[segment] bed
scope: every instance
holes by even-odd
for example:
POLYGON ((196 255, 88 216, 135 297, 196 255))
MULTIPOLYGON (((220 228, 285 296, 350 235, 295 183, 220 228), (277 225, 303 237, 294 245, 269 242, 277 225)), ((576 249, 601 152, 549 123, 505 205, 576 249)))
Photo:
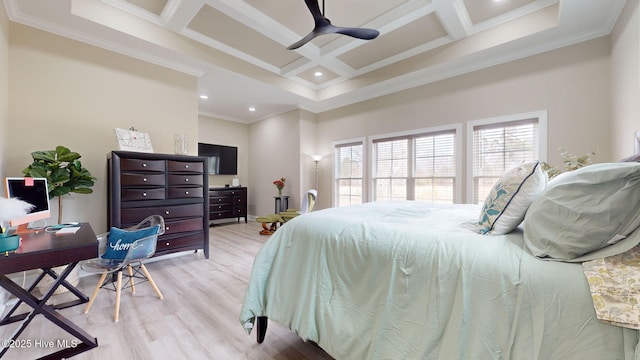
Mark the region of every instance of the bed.
MULTIPOLYGON (((640 359, 637 330, 604 322, 597 318, 588 281, 583 270, 582 262, 628 251, 640 242, 640 230, 628 229, 623 239, 591 247, 569 259, 561 259, 539 253, 540 249, 552 253, 547 243, 534 241, 524 236, 534 220, 517 221, 516 227, 503 234, 483 234, 478 229, 478 217, 488 206, 462 204, 442 205, 403 201, 371 203, 349 207, 319 210, 293 219, 274 233, 257 254, 240 314, 240 322, 249 333, 255 326, 259 342, 264 341, 267 318, 289 328, 302 338, 316 343, 335 359, 599 359, 640 359)), ((532 210, 542 195, 536 194, 525 209, 526 217, 549 216, 548 208, 532 210)), ((625 165, 624 170, 640 179, 640 164, 635 168, 625 165)), ((559 185, 576 179, 564 179, 553 184, 557 191, 563 191, 559 185)), ((545 194, 553 186, 545 184, 541 193, 545 194)), ((560 214, 558 222, 567 221, 560 214)))

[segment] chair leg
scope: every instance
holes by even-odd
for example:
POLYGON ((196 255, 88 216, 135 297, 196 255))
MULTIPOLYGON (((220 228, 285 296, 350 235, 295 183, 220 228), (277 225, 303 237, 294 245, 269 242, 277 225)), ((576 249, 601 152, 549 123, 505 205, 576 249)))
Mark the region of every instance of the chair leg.
POLYGON ((93 292, 89 300, 84 309, 84 313, 88 313, 100 289, 106 278, 107 274, 107 272, 103 272, 101 276, 96 287, 93 292))
POLYGON ((114 322, 118 322, 119 318, 120 297, 121 297, 122 276, 122 271, 120 270, 117 275, 116 294, 116 300, 114 316, 114 322))
POLYGON ((159 299, 163 299, 163 296, 159 289, 153 280, 150 274, 144 265, 145 264, 140 264, 140 266, 143 272, 147 278, 150 284, 156 293, 158 295, 159 299))
POLYGON ((133 270, 131 265, 128 265, 128 271, 130 284, 132 292, 132 294, 135 294, 135 283, 133 274, 133 270))

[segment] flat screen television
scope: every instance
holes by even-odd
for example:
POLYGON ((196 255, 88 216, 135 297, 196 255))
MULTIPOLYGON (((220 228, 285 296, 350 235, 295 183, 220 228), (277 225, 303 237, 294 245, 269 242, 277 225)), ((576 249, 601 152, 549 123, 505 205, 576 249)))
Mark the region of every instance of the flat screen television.
POLYGON ((20 199, 35 206, 23 217, 10 220, 9 224, 12 226, 26 225, 35 221, 48 219, 51 215, 50 210, 50 204, 48 190, 48 186, 46 178, 14 177, 7 177, 5 181, 7 197, 20 199))
POLYGON ((202 143, 198 143, 198 155, 201 156, 208 157, 208 173, 211 175, 237 175, 237 147, 202 143))

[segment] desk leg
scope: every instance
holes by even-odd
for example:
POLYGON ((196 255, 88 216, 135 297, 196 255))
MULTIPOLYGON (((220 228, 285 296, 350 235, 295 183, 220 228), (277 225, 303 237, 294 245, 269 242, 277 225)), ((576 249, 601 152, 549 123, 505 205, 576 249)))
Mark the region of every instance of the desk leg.
MULTIPOLYGON (((83 293, 71 284, 65 280, 67 276, 64 276, 59 284, 63 286, 76 296, 78 299, 59 304, 54 305, 55 309, 62 309, 77 305, 88 302, 88 297, 83 293)), ((41 270, 51 276, 54 280, 58 279, 58 275, 51 269, 48 268, 44 268, 41 270)), ((55 286, 55 288, 52 286, 54 292, 59 286, 55 286)), ((73 270, 73 266, 69 272, 69 273, 73 270)))
MULTIPOLYGON (((79 344, 71 344, 72 346, 46 356, 40 359, 57 359, 69 357, 96 347, 98 346, 97 339, 91 336, 57 311, 54 307, 46 304, 48 300, 53 294, 58 286, 63 283, 66 278, 77 264, 77 262, 68 265, 61 275, 57 279, 41 300, 37 298, 27 291, 9 279, 4 274, 0 274, 0 286, 16 296, 21 301, 34 309, 23 317, 24 320, 19 328, 14 333, 11 339, 16 340, 37 314, 42 314, 49 320, 82 342, 79 344)), ((4 347, 0 353, 0 358, 8 351, 9 347, 4 347)))
MULTIPOLYGON (((18 321, 25 319, 28 314, 26 313, 13 316, 13 314, 19 307, 23 302, 18 297, 18 300, 14 306, 10 310, 0 321, 0 325, 5 325, 13 322, 18 321)), ((45 272, 41 272, 34 282, 26 291, 30 293, 33 291, 46 274, 45 272)))
MULTIPOLYGON (((66 277, 62 277, 61 282, 56 282, 51 288, 54 292, 61 285, 66 288, 78 298, 77 300, 72 300, 62 303, 53 305, 54 308, 58 310, 85 303, 89 300, 86 295, 65 280, 66 277)), ((29 313, 14 315, 13 314, 23 302, 23 301, 19 299, 16 303, 0 321, 0 326, 4 325, 25 319, 29 313)), ((38 276, 34 282, 26 291, 30 293, 34 290, 43 278, 47 275, 51 276, 55 281, 61 277, 51 269, 47 268, 42 268, 42 273, 38 276)), ((47 297, 43 297, 42 299, 47 299, 51 296, 47 297)), ((73 270, 73 266, 69 272, 73 270)))

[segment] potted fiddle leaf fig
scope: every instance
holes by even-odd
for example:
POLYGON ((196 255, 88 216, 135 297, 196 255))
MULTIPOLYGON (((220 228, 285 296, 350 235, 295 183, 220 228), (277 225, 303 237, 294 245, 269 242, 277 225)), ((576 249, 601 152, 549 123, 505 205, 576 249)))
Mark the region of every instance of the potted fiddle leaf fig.
MULTIPOLYGON (((82 165, 80 161, 81 156, 78 152, 73 152, 63 146, 58 146, 53 150, 35 151, 30 154, 34 161, 21 172, 26 176, 37 178, 46 178, 49 189, 49 199, 58 198, 58 224, 62 223, 62 197, 71 193, 86 194, 92 193, 96 178, 86 169, 82 165)), ((44 294, 48 290, 54 280, 47 277, 38 284, 38 289, 44 294)), ((78 272, 74 269, 67 279, 72 285, 77 286, 79 279, 78 272)), ((53 293, 57 295, 67 292, 67 287, 60 287, 53 293)), ((57 267, 53 269, 59 273, 64 267, 57 267)))
POLYGON ((58 223, 62 223, 62 196, 72 193, 85 194, 89 194, 93 192, 92 188, 96 179, 87 169, 83 167, 80 161, 81 156, 78 152, 73 152, 63 146, 57 146, 55 150, 35 151, 31 153, 33 160, 31 164, 22 171, 23 175, 36 178, 46 178, 49 186, 49 198, 52 199, 58 196, 58 223))

